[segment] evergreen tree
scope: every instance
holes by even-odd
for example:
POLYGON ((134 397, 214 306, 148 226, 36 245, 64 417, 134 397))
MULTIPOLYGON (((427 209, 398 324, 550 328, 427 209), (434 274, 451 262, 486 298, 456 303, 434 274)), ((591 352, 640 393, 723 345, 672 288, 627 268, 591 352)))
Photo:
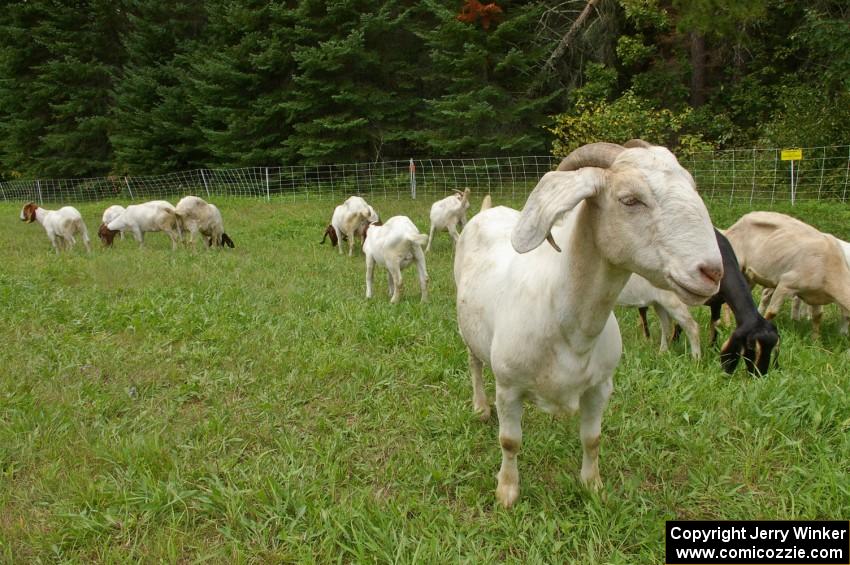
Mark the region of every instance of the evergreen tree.
POLYGON ((435 0, 423 2, 423 10, 434 23, 432 28, 422 34, 430 56, 430 67, 427 73, 428 101, 424 115, 425 129, 418 136, 431 153, 441 155, 493 155, 543 153, 548 149, 549 137, 543 127, 549 120, 548 115, 557 110, 557 102, 563 92, 556 89, 537 94, 529 88, 545 52, 533 41, 535 28, 543 10, 542 3, 513 2, 507 1, 495 3, 501 12, 491 13, 489 19, 469 17, 459 11, 458 2, 435 0))
POLYGON ((70 3, 50 3, 34 31, 39 41, 45 42, 51 57, 38 67, 32 86, 32 94, 48 102, 49 123, 45 127, 37 152, 29 157, 33 160, 31 170, 39 175, 54 177, 81 177, 105 175, 110 171, 112 164, 112 153, 108 135, 111 125, 112 78, 122 62, 123 52, 120 42, 120 35, 123 31, 122 3, 112 0, 89 0, 70 3))
POLYGON ((0 135, 3 141, 0 145, 0 173, 4 176, 37 176, 42 172, 35 166, 34 158, 42 152, 41 139, 50 123, 50 99, 46 91, 35 88, 42 65, 50 59, 51 54, 45 43, 39 40, 41 23, 46 16, 46 12, 40 3, 8 3, 0 28, 0 135))
POLYGON ((216 4, 210 8, 210 21, 204 42, 193 52, 190 72, 189 96, 200 126, 204 148, 217 166, 254 166, 286 162, 284 143, 291 130, 287 125, 284 104, 288 94, 293 63, 292 57, 293 39, 297 31, 293 10, 284 2, 254 1, 216 4))
POLYGON ((411 151, 412 130, 416 127, 420 82, 418 78, 420 43, 411 30, 414 1, 397 2, 385 0, 339 0, 332 2, 306 0, 299 3, 298 19, 304 23, 293 54, 296 64, 291 93, 285 105, 293 132, 286 141, 288 156, 312 163, 327 163, 378 159, 382 157, 403 157, 411 151))
POLYGON ((115 154, 115 169, 123 173, 142 174, 155 174, 197 168, 205 165, 208 156, 199 140, 201 135, 196 123, 194 107, 189 103, 186 77, 190 63, 188 56, 206 27, 205 1, 199 0, 186 0, 178 2, 155 0, 127 0, 127 30, 122 38, 127 60, 116 81, 113 106, 114 124, 110 137, 115 154))

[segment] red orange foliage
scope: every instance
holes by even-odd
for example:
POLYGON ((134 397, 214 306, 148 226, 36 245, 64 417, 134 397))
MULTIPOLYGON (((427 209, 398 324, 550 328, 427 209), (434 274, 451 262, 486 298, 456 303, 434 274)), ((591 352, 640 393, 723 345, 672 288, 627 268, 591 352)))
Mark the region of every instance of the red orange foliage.
POLYGON ((457 17, 458 20, 467 23, 474 24, 477 20, 484 30, 488 30, 491 24, 500 18, 503 12, 501 8, 494 2, 483 4, 478 0, 467 0, 457 17))

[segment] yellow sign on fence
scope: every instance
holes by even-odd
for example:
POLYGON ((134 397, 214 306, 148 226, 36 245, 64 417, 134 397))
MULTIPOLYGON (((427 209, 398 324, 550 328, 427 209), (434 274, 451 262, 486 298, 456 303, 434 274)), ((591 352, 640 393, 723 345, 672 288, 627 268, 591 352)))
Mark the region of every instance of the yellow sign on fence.
POLYGON ((781 152, 781 160, 786 161, 791 161, 802 160, 803 156, 802 153, 802 149, 798 148, 794 149, 783 149, 781 152))

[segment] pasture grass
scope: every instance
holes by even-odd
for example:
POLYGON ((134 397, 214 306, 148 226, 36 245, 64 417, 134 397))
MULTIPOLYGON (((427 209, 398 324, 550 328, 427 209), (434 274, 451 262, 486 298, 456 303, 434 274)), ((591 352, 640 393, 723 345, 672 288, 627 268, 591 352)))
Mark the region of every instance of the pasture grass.
MULTIPOLYGON (((9 562, 191 562, 612 563, 659 563, 663 559, 665 519, 841 519, 850 517, 850 362, 846 338, 837 335, 837 312, 828 309, 821 342, 811 341, 808 322, 792 322, 786 312, 777 320, 782 336, 780 367, 764 378, 724 374, 704 335, 704 359, 692 362, 683 339, 666 355, 657 354, 657 319, 651 343, 642 338, 634 311, 618 310, 625 350, 603 425, 601 472, 605 485, 601 494, 589 494, 578 482, 581 453, 576 420, 554 418, 531 406, 526 410, 520 465, 522 492, 518 506, 507 512, 494 503, 495 476, 500 460, 495 417, 483 424, 473 415, 465 350, 456 330, 450 239, 442 233, 428 258, 432 301, 420 305, 414 270, 406 271, 402 303, 389 305, 383 270, 377 273, 376 299, 365 300, 363 256, 348 258, 318 243, 334 202, 287 203, 232 199, 220 203, 235 250, 170 252, 167 236, 152 233, 142 251, 128 238, 111 249, 54 256, 42 228, 18 221, 19 204, 0 203, 0 559, 9 562)), ((841 205, 800 204, 793 214, 846 239, 850 213, 841 205)), ((426 231, 428 202, 374 200, 384 218, 404 212, 426 231)), ((716 225, 727 226, 747 209, 711 204, 716 225)), ((93 234, 106 202, 79 205, 93 234)), ((708 311, 695 311, 704 328, 708 311)))

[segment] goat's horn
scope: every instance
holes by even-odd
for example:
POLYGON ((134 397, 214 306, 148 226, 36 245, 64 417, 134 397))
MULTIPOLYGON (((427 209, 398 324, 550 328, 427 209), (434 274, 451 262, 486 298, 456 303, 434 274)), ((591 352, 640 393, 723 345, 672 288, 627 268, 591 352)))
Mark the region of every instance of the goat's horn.
POLYGON ((586 167, 591 167, 608 168, 616 158, 625 148, 617 144, 602 142, 598 142, 582 146, 573 151, 562 160, 557 169, 559 171, 571 171, 586 167))
POLYGON ((546 241, 558 252, 562 251, 560 247, 556 244, 550 230, 546 237, 546 241))
POLYGON ((641 139, 631 139, 626 142, 623 145, 624 148, 649 148, 653 147, 653 145, 641 139))

